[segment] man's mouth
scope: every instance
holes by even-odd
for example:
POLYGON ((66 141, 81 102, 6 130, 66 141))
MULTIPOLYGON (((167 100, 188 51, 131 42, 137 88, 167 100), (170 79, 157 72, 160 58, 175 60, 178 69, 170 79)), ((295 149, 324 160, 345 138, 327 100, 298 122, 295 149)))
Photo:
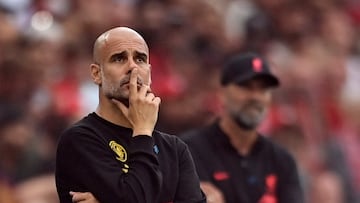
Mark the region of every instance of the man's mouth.
MULTIPOLYGON (((124 79, 124 80, 120 82, 120 87, 125 86, 129 86, 130 82, 130 79, 124 79)), ((139 87, 143 86, 143 83, 141 79, 139 78, 137 78, 137 86, 139 87)))
POLYGON ((252 109, 258 111, 263 111, 263 106, 257 103, 248 103, 246 106, 247 109, 252 109))

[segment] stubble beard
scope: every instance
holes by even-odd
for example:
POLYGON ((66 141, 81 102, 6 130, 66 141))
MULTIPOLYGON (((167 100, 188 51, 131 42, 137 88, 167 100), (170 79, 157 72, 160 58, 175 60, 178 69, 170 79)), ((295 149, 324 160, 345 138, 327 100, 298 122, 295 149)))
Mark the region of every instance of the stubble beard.
POLYGON ((103 87, 105 91, 105 95, 109 100, 114 99, 121 102, 122 103, 127 107, 129 107, 129 97, 128 93, 127 93, 123 90, 122 89, 120 85, 114 85, 112 84, 107 87, 103 87))
POLYGON ((230 114, 232 118, 236 123, 239 127, 245 130, 253 130, 257 128, 260 124, 264 118, 266 113, 263 107, 258 107, 256 108, 261 108, 260 112, 255 114, 253 113, 247 112, 246 109, 238 110, 240 111, 234 112, 234 111, 230 114))

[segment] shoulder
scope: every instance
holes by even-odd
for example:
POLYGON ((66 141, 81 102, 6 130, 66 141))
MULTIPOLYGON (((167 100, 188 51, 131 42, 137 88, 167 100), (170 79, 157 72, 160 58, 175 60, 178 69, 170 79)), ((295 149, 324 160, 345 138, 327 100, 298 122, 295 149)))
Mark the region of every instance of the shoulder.
POLYGON ((289 151, 282 146, 277 143, 276 143, 269 138, 262 135, 260 137, 261 141, 264 145, 265 153, 272 154, 273 157, 274 155, 274 158, 281 162, 294 162, 294 159, 292 155, 289 151))
POLYGON ((153 136, 156 143, 161 143, 159 144, 175 147, 173 146, 180 147, 186 147, 186 145, 178 136, 155 130, 153 136))
POLYGON ((264 135, 260 135, 259 138, 260 138, 262 143, 264 143, 265 147, 270 149, 276 152, 277 153, 287 153, 287 150, 282 146, 275 142, 269 137, 264 135))
POLYGON ((184 132, 180 134, 179 133, 179 138, 185 142, 188 143, 194 143, 201 142, 204 138, 205 140, 205 135, 209 134, 209 127, 207 126, 205 127, 192 129, 184 132))
POLYGON ((72 134, 82 132, 86 132, 91 131, 91 125, 88 125, 84 118, 81 120, 77 122, 72 124, 62 131, 60 139, 61 138, 71 136, 72 134))
POLYGON ((96 128, 92 120, 87 117, 84 118, 69 126, 65 129, 62 132, 59 138, 58 143, 60 145, 64 145, 68 144, 75 143, 78 145, 90 139, 101 139, 98 135, 97 137, 96 128))
POLYGON ((173 160, 179 160, 183 158, 189 154, 190 152, 187 144, 177 136, 175 135, 170 134, 158 131, 154 131, 153 137, 156 147, 160 152, 160 154, 159 152, 160 157, 173 160))

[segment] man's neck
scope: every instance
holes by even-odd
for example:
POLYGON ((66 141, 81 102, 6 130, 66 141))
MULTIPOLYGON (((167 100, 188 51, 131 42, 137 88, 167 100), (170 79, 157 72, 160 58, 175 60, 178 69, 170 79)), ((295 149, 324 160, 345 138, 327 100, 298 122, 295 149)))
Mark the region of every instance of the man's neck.
POLYGON ((245 130, 239 127, 231 118, 223 116, 220 120, 220 124, 219 122, 220 127, 223 131, 228 137, 232 146, 235 148, 240 155, 245 156, 249 154, 253 146, 256 141, 258 135, 256 131, 257 130, 245 130))
POLYGON ((124 115, 121 111, 115 104, 110 101, 106 101, 108 102, 101 102, 97 108, 95 112, 97 115, 108 121, 117 125, 122 126, 128 128, 132 128, 131 124, 128 121, 124 115))

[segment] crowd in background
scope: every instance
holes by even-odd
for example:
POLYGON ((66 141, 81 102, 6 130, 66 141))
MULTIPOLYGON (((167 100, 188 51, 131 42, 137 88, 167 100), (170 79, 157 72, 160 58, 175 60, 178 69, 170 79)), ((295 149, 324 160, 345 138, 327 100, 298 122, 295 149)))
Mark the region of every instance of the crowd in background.
POLYGON ((275 98, 265 123, 261 126, 260 130, 288 149, 296 157, 308 203, 360 203, 360 113, 360 1, 354 0, 116 0, 0 0, 0 203, 58 203, 53 175, 57 140, 62 130, 81 117, 95 110, 97 102, 97 87, 91 80, 88 67, 92 60, 92 45, 97 36, 105 30, 117 26, 128 26, 140 32, 150 46, 150 62, 152 66, 152 89, 162 100, 157 129, 174 134, 208 123, 222 110, 217 93, 219 72, 227 56, 233 53, 245 51, 255 51, 265 56, 271 63, 273 69, 281 81, 281 87, 274 92, 275 98))

